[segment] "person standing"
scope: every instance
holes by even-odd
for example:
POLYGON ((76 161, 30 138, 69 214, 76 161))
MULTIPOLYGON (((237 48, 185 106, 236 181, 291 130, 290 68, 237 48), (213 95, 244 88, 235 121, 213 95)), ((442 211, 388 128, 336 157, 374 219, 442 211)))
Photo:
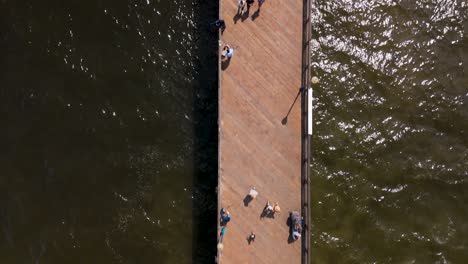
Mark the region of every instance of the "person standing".
POLYGON ((250 243, 255 241, 256 236, 253 231, 252 231, 250 235, 249 235, 247 239, 248 243, 249 245, 250 243))
POLYGON ((246 0, 247 4, 247 9, 251 9, 249 8, 254 4, 254 0, 246 0))
POLYGON ((246 3, 245 0, 239 0, 238 5, 238 15, 242 15, 241 16, 244 14, 245 10, 246 3))

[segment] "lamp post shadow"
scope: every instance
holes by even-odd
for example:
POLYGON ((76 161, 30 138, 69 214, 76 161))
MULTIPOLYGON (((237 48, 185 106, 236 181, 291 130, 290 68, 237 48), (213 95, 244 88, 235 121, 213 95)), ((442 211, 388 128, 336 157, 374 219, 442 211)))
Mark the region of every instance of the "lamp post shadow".
POLYGON ((303 89, 305 88, 301 87, 298 92, 295 98, 286 115, 282 120, 281 123, 284 125, 286 125, 288 121, 288 117, 297 100, 298 99, 300 94, 305 90, 303 89))

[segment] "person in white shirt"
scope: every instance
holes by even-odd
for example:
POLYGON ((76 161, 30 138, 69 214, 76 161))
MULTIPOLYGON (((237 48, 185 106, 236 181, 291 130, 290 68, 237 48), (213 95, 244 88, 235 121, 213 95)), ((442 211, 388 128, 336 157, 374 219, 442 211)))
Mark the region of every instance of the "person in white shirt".
POLYGON ((239 0, 238 5, 238 14, 243 15, 245 11, 245 0, 239 0))
POLYGON ((267 214, 271 214, 273 211, 273 207, 269 201, 268 199, 266 206, 265 205, 265 210, 267 214))
POLYGON ((250 191, 249 192, 249 196, 253 199, 255 199, 257 197, 258 193, 258 191, 254 188, 256 187, 251 187, 250 191))

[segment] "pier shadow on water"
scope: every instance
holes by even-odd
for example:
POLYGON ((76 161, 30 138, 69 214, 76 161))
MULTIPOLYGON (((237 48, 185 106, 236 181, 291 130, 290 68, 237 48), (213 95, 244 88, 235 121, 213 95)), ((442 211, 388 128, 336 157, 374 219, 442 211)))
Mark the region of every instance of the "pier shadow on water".
MULTIPOLYGON (((199 73, 197 82, 193 91, 195 128, 194 145, 194 169, 193 184, 194 194, 192 214, 192 263, 213 263, 216 255, 217 209, 217 194, 216 189, 217 185, 218 165, 218 129, 217 125, 218 113, 218 34, 207 31, 199 32, 200 36, 197 44, 200 61, 198 68, 199 73)), ((205 1, 201 0, 197 10, 198 28, 204 28, 211 22, 218 18, 218 12, 219 6, 218 1, 205 1)))
POLYGON ((31 1, 0 1, 0 16, 5 23, 0 23, 0 47, 5 52, 0 65, 0 190, 0 263, 145 263, 153 261, 160 263, 212 263, 216 254, 217 114, 217 36, 210 33, 208 24, 217 18, 218 4, 203 0, 178 2, 166 1, 133 2, 105 0, 97 1, 47 2, 37 5, 31 1))

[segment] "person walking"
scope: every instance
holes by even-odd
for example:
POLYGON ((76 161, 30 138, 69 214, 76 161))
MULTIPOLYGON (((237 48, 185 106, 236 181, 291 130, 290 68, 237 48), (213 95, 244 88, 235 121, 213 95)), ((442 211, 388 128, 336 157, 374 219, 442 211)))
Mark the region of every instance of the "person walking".
POLYGON ((255 241, 256 236, 252 230, 251 234, 247 237, 248 244, 250 245, 250 243, 255 241))

